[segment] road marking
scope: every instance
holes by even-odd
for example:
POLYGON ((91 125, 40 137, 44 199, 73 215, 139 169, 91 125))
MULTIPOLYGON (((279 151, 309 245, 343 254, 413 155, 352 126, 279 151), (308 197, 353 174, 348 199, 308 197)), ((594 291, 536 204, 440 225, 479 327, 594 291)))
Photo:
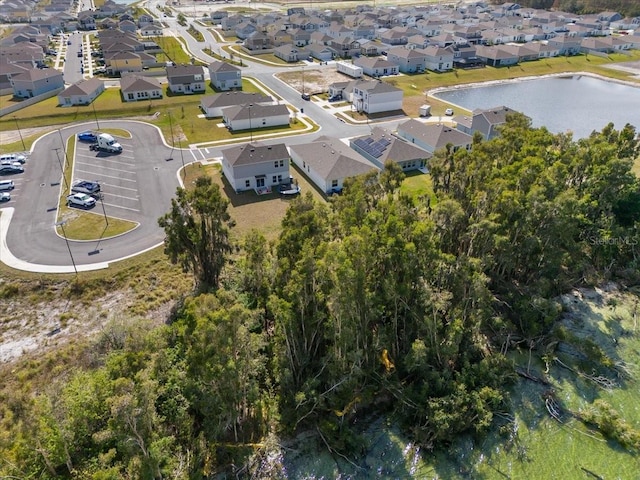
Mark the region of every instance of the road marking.
POLYGON ((102 192, 103 196, 112 196, 117 198, 121 198, 127 200, 135 201, 136 202, 140 202, 140 198, 128 197, 121 195, 114 194, 112 193, 108 193, 102 192))
POLYGON ((118 205, 106 203, 103 202, 104 205, 107 206, 115 208, 123 209, 139 213, 140 211, 139 209, 129 208, 131 207, 126 207, 118 205))
POLYGON ((131 171, 125 170, 118 168, 112 168, 104 166, 101 166, 100 169, 85 170, 79 169, 75 170, 83 173, 96 174, 100 175, 99 171, 102 170, 120 172, 124 174, 129 174, 136 175, 136 171, 131 171), (95 171, 98 170, 98 172, 95 171))
MULTIPOLYGON (((86 172, 91 174, 92 175, 107 178, 117 179, 128 182, 132 182, 137 183, 137 179, 132 179, 124 178, 120 176, 109 175, 105 174, 96 174, 98 173, 91 171, 93 172, 86 172)), ((131 172, 129 173, 133 173, 135 172, 131 172)))
POLYGON ((102 185, 119 189, 127 190, 137 192, 138 190, 137 188, 133 188, 120 186, 119 185, 103 183, 102 185))

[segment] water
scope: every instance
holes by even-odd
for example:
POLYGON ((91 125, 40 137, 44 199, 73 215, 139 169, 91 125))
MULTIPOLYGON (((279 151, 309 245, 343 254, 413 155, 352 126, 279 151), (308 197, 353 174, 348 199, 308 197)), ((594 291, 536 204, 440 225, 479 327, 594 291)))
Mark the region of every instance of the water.
POLYGON ((630 123, 640 130, 640 88, 581 75, 543 78, 468 88, 458 88, 454 90, 438 92, 433 96, 469 110, 480 108, 484 109, 504 105, 524 113, 531 118, 534 127, 545 126, 554 133, 572 131, 575 139, 588 137, 593 130, 600 130, 610 122, 614 123, 616 129, 621 129, 626 123, 630 123))

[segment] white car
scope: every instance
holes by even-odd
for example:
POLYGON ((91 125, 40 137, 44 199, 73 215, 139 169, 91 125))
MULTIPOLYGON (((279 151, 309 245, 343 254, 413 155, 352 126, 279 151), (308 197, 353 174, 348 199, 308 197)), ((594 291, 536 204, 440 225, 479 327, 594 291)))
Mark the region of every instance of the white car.
POLYGON ((453 116, 454 112, 454 110, 450 108, 447 108, 445 111, 445 115, 448 116, 453 116))
POLYGON ((11 200, 11 196, 10 193, 6 192, 0 192, 0 202, 4 202, 9 201, 11 200))
POLYGON ((90 208, 95 206, 96 202, 95 198, 94 198, 89 195, 85 193, 74 193, 74 194, 67 196, 67 205, 72 206, 84 208, 90 208))

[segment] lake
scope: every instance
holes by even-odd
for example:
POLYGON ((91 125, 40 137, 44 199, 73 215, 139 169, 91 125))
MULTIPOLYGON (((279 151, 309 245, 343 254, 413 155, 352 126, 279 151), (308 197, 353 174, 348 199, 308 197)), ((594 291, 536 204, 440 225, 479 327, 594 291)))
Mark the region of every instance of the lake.
POLYGON ((561 76, 549 77, 472 87, 459 87, 451 90, 435 92, 432 96, 469 110, 478 108, 485 109, 504 105, 530 116, 534 127, 546 126, 554 134, 571 130, 576 138, 585 138, 594 130, 600 130, 610 122, 614 123, 616 129, 621 129, 626 123, 630 123, 640 130, 640 88, 587 76, 569 74, 561 76))

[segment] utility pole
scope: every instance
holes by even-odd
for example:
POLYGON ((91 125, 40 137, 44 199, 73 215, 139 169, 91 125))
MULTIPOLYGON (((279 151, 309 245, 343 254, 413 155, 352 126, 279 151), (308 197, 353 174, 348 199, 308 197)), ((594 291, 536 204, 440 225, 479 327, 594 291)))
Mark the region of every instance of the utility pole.
POLYGON ((61 227, 64 239, 65 239, 66 243, 70 256, 74 270, 76 276, 76 280, 77 280, 78 272, 70 246, 66 233, 64 229, 64 225, 67 221, 60 221, 55 224, 55 225, 61 227))
POLYGON ((22 136, 21 131, 19 126, 18 121, 16 116, 13 116, 14 122, 15 120, 16 125, 19 135, 22 144, 23 150, 24 151, 26 151, 26 147, 22 136))
POLYGON ((252 143, 252 122, 251 109, 253 106, 254 105, 250 103, 249 105, 248 103, 249 117, 249 123, 250 139, 250 143, 252 143))

